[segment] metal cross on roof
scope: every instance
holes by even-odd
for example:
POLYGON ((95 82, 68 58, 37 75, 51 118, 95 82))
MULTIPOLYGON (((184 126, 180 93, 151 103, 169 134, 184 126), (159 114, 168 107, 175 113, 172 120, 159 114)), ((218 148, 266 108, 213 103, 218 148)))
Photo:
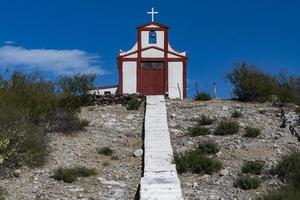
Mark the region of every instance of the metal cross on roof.
POLYGON ((152 22, 154 22, 154 15, 160 13, 156 11, 155 12, 153 6, 151 12, 147 12, 147 14, 152 15, 152 22))

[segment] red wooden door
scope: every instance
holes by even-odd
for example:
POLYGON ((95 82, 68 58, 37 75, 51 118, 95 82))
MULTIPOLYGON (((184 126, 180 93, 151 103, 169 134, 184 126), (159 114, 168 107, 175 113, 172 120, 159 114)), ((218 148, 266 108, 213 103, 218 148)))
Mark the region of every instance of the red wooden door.
POLYGON ((165 94, 165 90, 164 71, 164 62, 143 62, 141 63, 140 84, 140 93, 147 95, 163 95, 165 94))

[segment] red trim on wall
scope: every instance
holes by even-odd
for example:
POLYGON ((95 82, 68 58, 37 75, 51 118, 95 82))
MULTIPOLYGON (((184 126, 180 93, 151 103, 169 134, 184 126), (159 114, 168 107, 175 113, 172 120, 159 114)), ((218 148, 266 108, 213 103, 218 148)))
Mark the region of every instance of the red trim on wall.
POLYGON ((134 61, 136 62, 137 70, 136 77, 137 75, 137 93, 141 93, 140 89, 142 84, 140 79, 141 71, 141 62, 144 61, 160 61, 165 62, 164 76, 165 88, 165 93, 169 92, 168 91, 168 67, 169 67, 168 63, 171 62, 182 62, 183 64, 183 98, 186 98, 186 74, 187 62, 188 58, 179 54, 169 51, 168 45, 169 47, 168 27, 164 25, 156 23, 149 23, 144 25, 137 27, 138 31, 137 40, 137 50, 130 53, 129 53, 122 55, 119 54, 118 58, 119 80, 118 93, 121 94, 123 93, 123 62, 128 61, 134 61), (149 31, 151 30, 155 30, 164 31, 164 48, 160 48, 156 46, 151 46, 144 48, 142 48, 141 37, 141 31, 149 31), (160 58, 142 58, 141 54, 143 53, 141 52, 152 48, 155 49, 159 50, 164 52, 164 57, 160 58), (126 56, 132 55, 134 54, 137 53, 137 58, 126 58, 126 56), (160 27, 154 28, 147 28, 146 26, 153 25, 151 24, 156 25, 160 27), (168 54, 170 54, 180 57, 178 58, 168 58, 168 54))
POLYGON ((188 93, 186 93, 187 87, 186 89, 187 85, 187 61, 185 61, 187 60, 183 61, 183 96, 184 100, 187 96, 186 94, 188 93))
POLYGON ((120 58, 119 60, 118 58, 118 63, 119 75, 119 79, 118 90, 118 94, 121 95, 123 94, 123 63, 120 58))
POLYGON ((122 58, 120 59, 124 62, 125 61, 163 61, 167 62, 178 61, 182 61, 182 62, 186 60, 187 59, 181 58, 165 58, 161 57, 163 58, 122 58))
POLYGON ((164 52, 165 70, 164 80, 165 86, 165 95, 168 94, 169 90, 168 85, 168 66, 169 68, 168 61, 169 63, 168 58, 168 31, 166 28, 164 31, 164 52))

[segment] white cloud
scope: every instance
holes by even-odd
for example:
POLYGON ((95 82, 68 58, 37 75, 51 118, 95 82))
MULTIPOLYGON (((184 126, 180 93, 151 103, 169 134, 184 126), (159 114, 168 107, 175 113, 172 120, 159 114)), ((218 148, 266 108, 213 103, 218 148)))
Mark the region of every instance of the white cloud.
POLYGON ((76 49, 70 50, 46 49, 28 49, 21 47, 8 45, 0 47, 0 66, 9 68, 12 67, 20 67, 32 70, 47 71, 59 74, 82 73, 91 73, 104 74, 105 72, 100 65, 100 56, 96 54, 90 54, 84 51, 76 49))
POLYGON ((4 41, 4 44, 7 45, 12 45, 16 44, 16 42, 9 40, 8 41, 4 41))

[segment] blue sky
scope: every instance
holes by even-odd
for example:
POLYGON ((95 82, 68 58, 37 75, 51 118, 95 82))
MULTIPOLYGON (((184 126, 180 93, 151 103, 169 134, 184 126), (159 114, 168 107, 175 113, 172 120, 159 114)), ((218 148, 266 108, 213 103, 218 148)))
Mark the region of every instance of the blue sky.
POLYGON ((201 89, 209 91, 213 82, 217 82, 218 96, 223 97, 229 97, 230 85, 224 81, 224 74, 231 69, 234 63, 245 61, 254 64, 271 73, 276 73, 282 67, 290 74, 300 75, 300 1, 292 0, 216 0, 212 1, 180 0, 165 1, 143 0, 122 1, 78 0, 0 0, 0 69, 21 69, 25 71, 38 70, 50 78, 66 73, 95 71, 99 74, 97 80, 97 85, 105 85, 116 84, 118 79, 117 72, 116 57, 119 49, 127 50, 131 48, 136 40, 136 26, 149 22, 151 18, 146 13, 153 6, 160 12, 155 21, 168 25, 170 29, 170 43, 177 51, 187 51, 189 57, 188 70, 188 93, 191 97, 195 91, 194 83, 198 82, 201 89))

